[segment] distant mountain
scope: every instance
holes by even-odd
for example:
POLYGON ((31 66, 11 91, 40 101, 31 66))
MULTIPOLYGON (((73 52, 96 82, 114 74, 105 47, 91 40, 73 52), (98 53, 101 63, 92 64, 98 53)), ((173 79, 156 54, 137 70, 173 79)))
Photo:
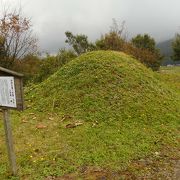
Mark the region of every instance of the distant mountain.
POLYGON ((171 40, 168 40, 161 42, 157 44, 157 48, 159 48, 161 52, 164 56, 168 56, 168 57, 172 56, 173 51, 172 48, 172 43, 173 39, 169 39, 171 40))
POLYGON ((164 41, 157 44, 157 48, 159 48, 161 53, 161 54, 165 56, 163 61, 162 64, 163 65, 171 64, 175 64, 175 63, 171 58, 171 57, 173 53, 172 47, 172 43, 173 39, 169 39, 169 40, 164 41))

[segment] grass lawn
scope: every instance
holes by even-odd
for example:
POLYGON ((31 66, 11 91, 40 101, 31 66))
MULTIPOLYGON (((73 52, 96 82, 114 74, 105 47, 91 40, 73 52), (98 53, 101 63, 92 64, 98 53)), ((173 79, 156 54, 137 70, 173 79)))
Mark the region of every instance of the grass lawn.
POLYGON ((178 68, 167 69, 163 68, 159 73, 155 73, 145 67, 134 59, 122 53, 98 51, 86 54, 69 63, 48 79, 39 85, 34 85, 30 87, 26 88, 25 96, 27 108, 23 113, 17 112, 13 112, 11 117, 18 168, 18 177, 11 176, 8 172, 8 165, 3 126, 2 120, 0 126, 0 179, 41 179, 64 176, 69 174, 76 179, 97 179, 91 174, 87 173, 92 170, 102 172, 111 172, 109 179, 121 177, 118 173, 124 171, 128 168, 136 174, 138 170, 130 165, 134 162, 149 157, 156 158, 164 147, 179 149, 178 139, 180 112, 180 102, 179 81, 180 71, 178 68))
POLYGON ((180 93, 180 66, 174 66, 170 67, 161 67, 160 71, 161 73, 162 79, 163 77, 166 83, 176 87, 179 91, 180 93))

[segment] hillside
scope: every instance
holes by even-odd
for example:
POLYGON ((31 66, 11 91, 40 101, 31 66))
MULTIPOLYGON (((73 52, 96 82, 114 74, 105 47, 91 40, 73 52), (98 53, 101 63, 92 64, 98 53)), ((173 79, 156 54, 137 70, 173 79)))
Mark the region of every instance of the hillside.
POLYGON ((164 57, 164 61, 163 59, 162 65, 174 64, 174 62, 171 58, 171 57, 173 53, 172 47, 172 43, 173 39, 168 39, 170 40, 163 41, 157 44, 157 48, 159 48, 161 53, 164 57))
MULTIPOLYGON (((170 101, 173 95, 166 86, 156 79, 153 72, 134 59, 122 53, 112 52, 100 51, 98 52, 94 52, 83 55, 70 63, 52 76, 46 81, 39 85, 36 89, 31 92, 29 96, 35 107, 41 111, 45 111, 52 109, 57 112, 67 113, 72 114, 78 118, 82 118, 85 120, 94 120, 91 116, 93 113, 93 118, 97 114, 97 118, 103 120, 99 113, 102 112, 106 118, 110 116, 116 119, 116 113, 112 112, 119 110, 126 109, 126 115, 136 112, 139 117, 139 111, 146 111, 146 106, 149 102, 153 105, 151 110, 156 111, 157 106, 164 106, 165 101, 170 101), (163 102, 159 102, 163 96, 164 101, 163 102), (106 108, 110 108, 108 113, 106 108)), ((163 108, 158 108, 162 110, 163 112, 163 108)))
POLYGON ((180 62, 176 61, 173 61, 171 58, 171 57, 173 54, 172 43, 173 39, 168 39, 170 40, 163 41, 157 44, 157 48, 160 49, 161 54, 164 56, 164 61, 163 59, 162 65, 175 64, 179 64, 180 62))
MULTIPOLYGON (((97 51, 85 54, 73 60, 63 67, 56 73, 39 85, 34 85, 26 90, 26 99, 27 109, 23 114, 15 113, 13 124, 16 146, 17 157, 20 170, 18 175, 22 178, 35 179, 43 179, 46 177, 59 177, 65 174, 73 173, 77 177, 88 177, 87 172, 92 169, 109 172, 114 172, 118 178, 118 172, 126 169, 131 162, 150 156, 155 157, 158 151, 167 146, 178 147, 178 121, 180 117, 180 95, 176 89, 172 89, 158 77, 158 75, 147 68, 136 60, 123 53, 108 51, 97 51)), ((0 163, 0 179, 7 177, 6 170, 6 157, 2 156, 0 163)), ((0 152, 5 153, 5 147, 1 146, 0 152)), ((3 129, 0 125, 0 135, 3 135, 3 129)), ((0 144, 5 144, 1 139, 0 144)))
POLYGON ((157 44, 157 48, 159 48, 161 52, 164 56, 166 56, 170 57, 171 56, 173 52, 172 47, 172 43, 173 39, 168 39, 170 40, 163 41, 157 44))

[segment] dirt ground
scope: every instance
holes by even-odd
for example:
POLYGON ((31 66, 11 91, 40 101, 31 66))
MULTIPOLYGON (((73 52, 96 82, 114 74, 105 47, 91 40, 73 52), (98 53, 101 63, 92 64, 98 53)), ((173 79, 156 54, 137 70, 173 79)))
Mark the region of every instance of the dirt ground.
POLYGON ((64 175, 63 177, 53 177, 51 176, 44 179, 47 180, 77 180, 81 179, 88 180, 138 180, 180 180, 180 149, 176 148, 164 147, 161 152, 155 152, 150 156, 144 159, 137 160, 130 163, 127 169, 122 171, 117 172, 113 172, 109 170, 105 169, 96 169, 92 167, 83 167, 79 168, 79 172, 77 173, 64 175))

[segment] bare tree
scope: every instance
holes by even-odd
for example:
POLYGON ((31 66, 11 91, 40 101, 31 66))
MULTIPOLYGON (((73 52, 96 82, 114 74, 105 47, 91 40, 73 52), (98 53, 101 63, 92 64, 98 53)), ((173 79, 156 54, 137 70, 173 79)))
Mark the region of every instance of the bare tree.
POLYGON ((0 19, 0 29, 1 45, 5 51, 4 56, 4 61, 5 61, 9 62, 5 65, 7 66, 11 66, 14 62, 15 60, 19 60, 24 56, 30 53, 32 54, 37 52, 37 38, 34 37, 33 34, 31 27, 31 22, 29 18, 23 16, 22 14, 21 7, 17 10, 9 11, 8 7, 7 9, 2 12, 0 19))
POLYGON ((112 20, 112 25, 110 27, 110 32, 113 33, 114 33, 124 40, 127 40, 128 36, 128 32, 126 28, 126 22, 125 21, 119 22, 114 18, 112 20))

